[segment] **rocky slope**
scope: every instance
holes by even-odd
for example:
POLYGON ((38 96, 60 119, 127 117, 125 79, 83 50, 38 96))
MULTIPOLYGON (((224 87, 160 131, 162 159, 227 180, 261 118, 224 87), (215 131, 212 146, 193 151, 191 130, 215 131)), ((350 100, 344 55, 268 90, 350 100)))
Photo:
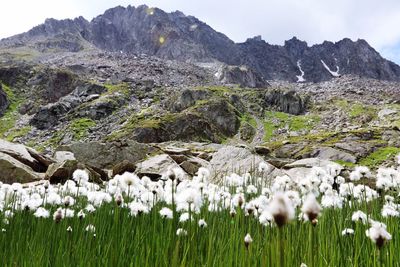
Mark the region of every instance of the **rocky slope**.
POLYGON ((296 82, 315 82, 324 81, 346 74, 351 74, 369 78, 396 81, 400 80, 400 67, 393 63, 383 58, 364 40, 354 42, 349 39, 344 39, 335 43, 327 42, 309 47, 306 43, 294 38, 288 41, 282 46, 268 44, 259 37, 251 38, 244 43, 236 44, 223 34, 215 31, 211 27, 192 16, 187 16, 180 12, 167 13, 159 9, 145 6, 129 7, 118 7, 110 9, 90 22, 81 17, 71 20, 60 20, 49 19, 42 24, 25 33, 2 40, 0 45, 3 56, 12 56, 33 59, 40 59, 58 52, 71 52, 75 53, 99 49, 104 51, 119 52, 131 54, 145 54, 159 58, 193 62, 221 62, 231 65, 245 65, 257 72, 266 80, 282 80, 296 82))

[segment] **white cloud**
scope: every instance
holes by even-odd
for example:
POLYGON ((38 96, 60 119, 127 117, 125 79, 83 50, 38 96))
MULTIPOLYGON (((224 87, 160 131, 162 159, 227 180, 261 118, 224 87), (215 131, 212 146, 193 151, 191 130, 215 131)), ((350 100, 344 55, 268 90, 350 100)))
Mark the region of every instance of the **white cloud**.
POLYGON ((156 6, 167 11, 181 10, 188 15, 194 15, 219 31, 224 33, 233 40, 239 42, 245 41, 249 37, 260 35, 269 43, 280 44, 294 35, 310 44, 320 43, 325 40, 337 41, 345 37, 355 40, 359 38, 365 39, 379 51, 393 59, 398 59, 397 53, 400 42, 400 0, 338 0, 332 1, 310 0, 204 0, 157 0, 75 0, 66 1, 56 0, 14 0, 12 1, 4 1, 1 6, 3 12, 0 18, 0 38, 26 31, 44 21, 46 17, 63 18, 73 18, 81 15, 88 19, 102 13, 108 8, 118 5, 125 6, 129 4, 136 6, 144 3, 150 6, 156 6))

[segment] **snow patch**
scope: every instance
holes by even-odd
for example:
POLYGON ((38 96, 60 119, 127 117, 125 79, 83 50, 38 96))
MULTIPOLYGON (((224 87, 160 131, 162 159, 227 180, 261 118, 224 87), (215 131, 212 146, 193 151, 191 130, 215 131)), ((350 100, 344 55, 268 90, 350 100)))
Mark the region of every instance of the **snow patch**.
POLYGON ((301 75, 296 76, 298 80, 296 81, 299 83, 301 82, 305 82, 306 81, 304 77, 304 73, 305 74, 301 67, 301 60, 298 60, 297 63, 297 65, 301 74, 301 75))
POLYGON ((337 70, 336 71, 332 71, 322 59, 321 62, 325 68, 325 69, 329 71, 331 75, 335 77, 339 77, 340 76, 339 71, 339 66, 336 66, 337 70))

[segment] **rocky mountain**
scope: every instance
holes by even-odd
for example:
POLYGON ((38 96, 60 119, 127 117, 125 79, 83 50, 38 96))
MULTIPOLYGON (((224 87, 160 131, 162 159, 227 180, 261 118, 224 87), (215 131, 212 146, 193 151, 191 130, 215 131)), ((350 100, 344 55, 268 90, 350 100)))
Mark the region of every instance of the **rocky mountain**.
POLYGON ((9 53, 17 47, 22 55, 31 54, 38 58, 44 54, 66 51, 75 53, 95 49, 112 52, 121 52, 131 54, 145 54, 165 59, 193 62, 220 62, 230 65, 244 65, 251 68, 266 80, 283 80, 295 82, 315 82, 324 81, 346 74, 351 74, 369 78, 396 81, 400 80, 400 67, 393 63, 383 58, 364 40, 354 42, 349 39, 344 39, 335 43, 327 42, 309 47, 306 43, 295 38, 285 42, 283 46, 268 44, 259 37, 251 38, 243 43, 236 44, 223 34, 216 31, 206 24, 192 16, 187 16, 180 12, 167 13, 157 8, 150 8, 144 5, 136 8, 131 6, 113 8, 89 22, 81 17, 71 20, 60 20, 49 19, 42 24, 25 33, 2 40, 0 46, 3 53, 9 53))

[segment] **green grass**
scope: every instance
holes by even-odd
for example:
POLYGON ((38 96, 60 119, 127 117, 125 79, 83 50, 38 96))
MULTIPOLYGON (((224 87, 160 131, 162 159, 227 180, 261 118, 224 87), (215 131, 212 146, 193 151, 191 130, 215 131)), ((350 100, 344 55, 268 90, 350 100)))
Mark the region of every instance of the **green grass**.
POLYGON ((14 128, 10 131, 7 133, 6 140, 10 141, 10 142, 14 141, 15 138, 23 137, 25 136, 31 131, 32 127, 30 126, 24 126, 26 127, 18 128, 14 128))
POLYGON ((120 93, 121 93, 126 96, 128 96, 130 93, 130 88, 128 84, 126 83, 121 83, 119 84, 104 84, 104 85, 107 89, 107 94, 120 93))
POLYGON ((96 126, 96 122, 88 118, 80 118, 78 119, 74 119, 70 124, 69 129, 73 134, 73 139, 77 141, 81 140, 87 136, 88 134, 88 130, 92 127, 96 126))
POLYGON ((395 156, 400 153, 400 148, 394 147, 385 147, 377 150, 369 155, 365 158, 360 160, 359 163, 360 165, 367 166, 372 168, 376 168, 377 167, 386 161, 391 159, 395 156))
POLYGON ((7 132, 14 128, 16 122, 18 118, 18 109, 21 104, 23 101, 23 99, 14 93, 14 91, 8 86, 4 84, 1 85, 3 89, 6 94, 10 104, 8 108, 4 114, 0 119, 0 138, 7 138, 7 132))
POLYGON ((257 127, 257 123, 253 116, 249 115, 251 114, 246 113, 244 114, 240 117, 241 124, 242 123, 247 123, 251 125, 252 127, 256 129, 257 127))
POLYGON ((352 105, 349 111, 349 114, 351 118, 357 118, 361 116, 368 115, 372 117, 372 118, 377 116, 376 110, 373 107, 364 105, 365 104, 358 103, 356 103, 352 105))

